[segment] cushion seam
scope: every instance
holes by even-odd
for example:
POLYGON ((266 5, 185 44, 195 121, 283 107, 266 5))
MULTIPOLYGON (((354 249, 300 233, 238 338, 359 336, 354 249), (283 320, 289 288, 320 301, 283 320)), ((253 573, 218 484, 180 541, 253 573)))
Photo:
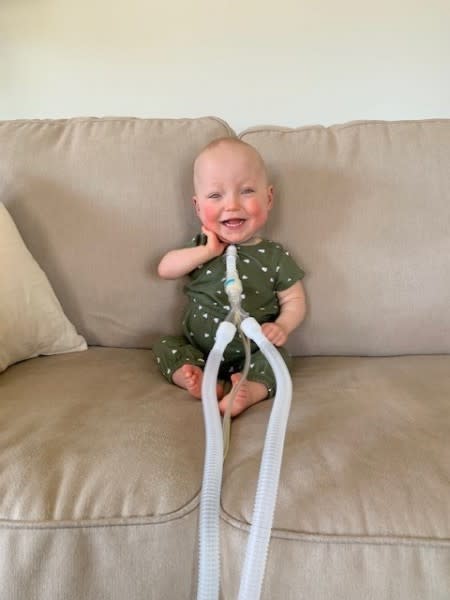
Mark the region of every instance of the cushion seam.
MULTIPOLYGON (((273 528, 271 534, 271 538, 305 543, 348 545, 405 546, 443 548, 450 548, 450 539, 446 538, 438 538, 398 536, 380 536, 364 535, 332 534, 314 534, 273 528)), ((221 519, 225 524, 230 526, 235 529, 248 533, 250 529, 249 524, 229 516, 222 509, 221 514, 221 519)))
POLYGON ((241 140, 246 135, 263 133, 270 134, 300 133, 317 130, 330 130, 337 129, 341 130, 355 127, 379 125, 393 125, 412 124, 435 123, 450 123, 450 119, 440 118, 432 118, 428 119, 421 119, 399 120, 389 121, 391 120, 372 120, 352 121, 345 123, 338 123, 326 126, 320 124, 300 126, 301 127, 264 126, 246 129, 239 133, 238 136, 241 140))
POLYGON ((93 519, 77 519, 54 520, 55 521, 45 520, 41 521, 35 520, 26 521, 22 520, 0 519, 0 530, 5 529, 39 529, 37 530, 49 529, 99 528, 125 526, 152 525, 159 525, 182 519, 197 510, 199 505, 199 494, 197 494, 190 501, 179 509, 171 513, 155 517, 149 516, 123 517, 109 517, 93 519))

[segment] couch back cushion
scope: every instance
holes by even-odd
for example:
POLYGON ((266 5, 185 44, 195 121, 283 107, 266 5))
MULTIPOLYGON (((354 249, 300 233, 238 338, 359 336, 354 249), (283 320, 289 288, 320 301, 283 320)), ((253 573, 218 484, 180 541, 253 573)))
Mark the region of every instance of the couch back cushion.
MULTIPOLYGON (((298 355, 349 354, 377 355, 450 352, 450 119, 406 122, 359 122, 325 128, 320 126, 297 129, 260 128, 244 132, 241 137, 259 150, 267 162, 277 197, 267 230, 267 235, 284 243, 307 273, 304 281, 309 309, 303 326, 290 337, 289 350, 298 355)), ((69 319, 90 344, 123 347, 149 347, 159 335, 180 332, 183 305, 183 281, 160 281, 155 270, 161 256, 166 250, 184 245, 199 228, 192 207, 192 162, 198 150, 214 138, 234 134, 226 124, 215 118, 169 120, 121 118, 0 122, 0 201, 6 204, 28 248, 46 273, 69 319)))
POLYGON ((187 242, 197 226, 192 204, 192 162, 198 151, 213 138, 234 134, 223 121, 212 118, 186 119, 78 118, 65 120, 33 120, 0 122, 0 201, 6 205, 31 253, 46 273, 66 314, 89 344, 122 347, 148 347, 160 334, 179 331, 183 302, 181 281, 163 282, 157 278, 156 268, 162 253, 187 242))
POLYGON ((339 354, 388 355, 450 352, 450 119, 394 122, 356 122, 326 128, 318 126, 298 129, 262 128, 245 131, 240 137, 257 148, 267 163, 276 192, 276 200, 268 228, 268 234, 286 245, 306 271, 305 284, 308 300, 308 313, 304 325, 290 337, 290 349, 297 354, 339 354))

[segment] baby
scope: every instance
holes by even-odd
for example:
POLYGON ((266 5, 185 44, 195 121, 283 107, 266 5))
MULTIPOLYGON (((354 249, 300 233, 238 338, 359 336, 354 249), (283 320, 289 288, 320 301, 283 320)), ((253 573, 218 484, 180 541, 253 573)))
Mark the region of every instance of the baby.
MULTIPOLYGON (((241 308, 259 321, 265 335, 280 351, 287 364, 290 359, 283 347, 291 332, 302 322, 305 314, 305 297, 301 281, 304 274, 281 245, 259 237, 259 232, 266 222, 273 203, 273 187, 269 185, 265 165, 259 153, 251 146, 240 140, 232 138, 221 138, 210 143, 199 153, 194 164, 194 208, 202 226, 203 235, 196 236, 189 247, 170 251, 159 261, 158 272, 162 278, 173 279, 189 275, 189 282, 185 288, 189 301, 183 322, 184 336, 166 336, 153 347, 161 371, 169 381, 185 389, 194 397, 200 398, 204 364, 208 354, 213 347, 216 329, 229 313, 228 299, 224 289, 225 265, 224 251, 229 244, 235 244, 238 254, 237 268, 243 287, 241 308)), ((231 415, 236 416, 250 406, 275 394, 275 380, 271 367, 253 342, 251 364, 246 381, 240 387, 234 400, 231 415)), ((245 353, 238 334, 226 349, 218 379, 231 379, 231 386, 236 387, 242 375, 245 353)), ((229 396, 219 383, 217 389, 220 412, 225 413, 229 396)))

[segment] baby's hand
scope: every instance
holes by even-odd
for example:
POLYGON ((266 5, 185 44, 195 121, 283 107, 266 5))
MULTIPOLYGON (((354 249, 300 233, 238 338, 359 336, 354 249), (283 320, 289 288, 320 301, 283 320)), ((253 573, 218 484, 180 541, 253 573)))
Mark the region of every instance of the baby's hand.
POLYGON ((213 231, 207 229, 206 227, 202 226, 202 232, 207 236, 207 240, 206 247, 211 255, 211 259, 212 258, 222 255, 227 245, 227 244, 221 241, 213 231))
POLYGON ((288 337, 286 333, 279 325, 274 322, 269 322, 262 324, 262 331, 269 341, 273 344, 277 346, 282 346, 286 342, 288 337))

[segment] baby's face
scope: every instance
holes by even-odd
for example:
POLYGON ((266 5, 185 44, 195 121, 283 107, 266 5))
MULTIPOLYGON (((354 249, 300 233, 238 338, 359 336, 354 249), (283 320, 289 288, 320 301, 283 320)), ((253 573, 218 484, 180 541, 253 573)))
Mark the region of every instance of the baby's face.
POLYGON ((258 158, 252 151, 244 146, 223 143, 205 152, 197 161, 194 176, 195 192, 194 203, 198 217, 204 226, 215 233, 222 241, 231 244, 239 244, 250 240, 260 229, 266 223, 273 199, 273 187, 268 185, 265 171, 258 158))

